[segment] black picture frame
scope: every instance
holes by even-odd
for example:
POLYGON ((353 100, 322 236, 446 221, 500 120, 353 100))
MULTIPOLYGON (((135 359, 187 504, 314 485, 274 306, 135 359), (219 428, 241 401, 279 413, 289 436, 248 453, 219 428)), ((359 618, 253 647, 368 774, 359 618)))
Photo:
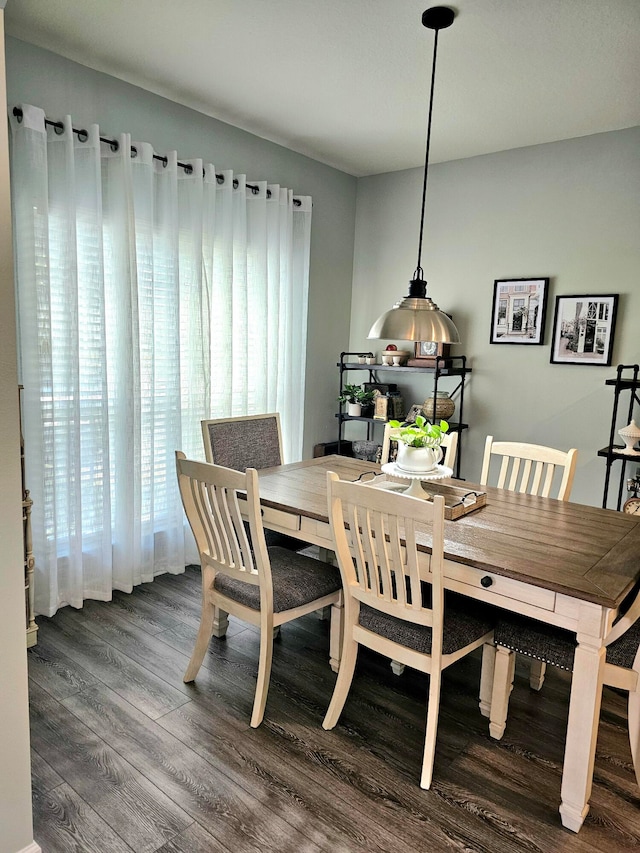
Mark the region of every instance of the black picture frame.
POLYGON ((494 280, 494 285, 491 320, 490 344, 543 345, 545 327, 549 278, 515 278, 494 280))
POLYGON ((587 294, 585 295, 560 295, 556 297, 550 362, 554 364, 574 364, 598 366, 611 366, 619 294, 587 294))

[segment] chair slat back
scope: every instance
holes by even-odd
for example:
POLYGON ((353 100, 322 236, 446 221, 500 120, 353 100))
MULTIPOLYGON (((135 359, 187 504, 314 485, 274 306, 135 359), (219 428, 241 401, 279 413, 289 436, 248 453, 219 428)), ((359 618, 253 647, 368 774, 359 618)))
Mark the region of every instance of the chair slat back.
MULTIPOLYGON (((454 470, 457 453, 459 434, 454 431, 444 435, 441 445, 443 450, 443 455, 442 464, 454 470)), ((392 442, 391 437, 400 433, 400 428, 391 427, 387 422, 384 429, 381 457, 381 463, 383 464, 393 460, 394 453, 396 442, 392 442)))
POLYGON ((495 442, 492 436, 487 436, 480 480, 481 485, 488 485, 492 457, 501 459, 496 486, 505 489, 545 497, 550 497, 555 479, 560 479, 556 496, 558 500, 569 500, 574 477, 578 451, 574 447, 567 452, 544 446, 517 442, 495 442))
POLYGON ((217 465, 188 460, 182 452, 176 451, 176 463, 179 486, 185 512, 195 538, 203 566, 207 565, 238 579, 252 584, 271 583, 270 567, 260 514, 257 471, 249 468, 245 474, 217 465), (248 514, 253 550, 250 546, 242 514, 243 510, 248 514), (239 500, 239 492, 242 497, 246 494, 246 500, 239 500))
POLYGON ((444 497, 436 496, 432 502, 403 495, 394 494, 364 484, 341 481, 335 473, 328 471, 327 480, 330 523, 345 592, 360 602, 399 618, 434 628, 433 648, 441 644, 443 600, 444 497), (432 605, 428 607, 423 605, 418 546, 418 532, 428 540, 431 535, 430 575, 423 576, 432 583, 432 605))
POLYGON ((283 458, 280 418, 278 412, 264 414, 230 418, 224 418, 201 421, 206 461, 244 472, 248 468, 262 469, 282 464, 283 458))

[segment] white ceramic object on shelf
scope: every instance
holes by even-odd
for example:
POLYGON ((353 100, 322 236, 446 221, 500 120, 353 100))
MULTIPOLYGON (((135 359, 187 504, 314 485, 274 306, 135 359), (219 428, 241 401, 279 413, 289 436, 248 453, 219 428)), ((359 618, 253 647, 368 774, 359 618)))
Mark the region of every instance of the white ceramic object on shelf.
POLYGON ((640 440, 640 429, 636 424, 634 419, 625 427, 619 430, 618 433, 625 443, 625 448, 620 452, 631 455, 640 455, 640 450, 634 449, 634 445, 640 440))
POLYGON ((390 366, 394 365, 399 366, 409 357, 409 351, 393 350, 384 350, 381 354, 382 364, 385 365, 390 366))

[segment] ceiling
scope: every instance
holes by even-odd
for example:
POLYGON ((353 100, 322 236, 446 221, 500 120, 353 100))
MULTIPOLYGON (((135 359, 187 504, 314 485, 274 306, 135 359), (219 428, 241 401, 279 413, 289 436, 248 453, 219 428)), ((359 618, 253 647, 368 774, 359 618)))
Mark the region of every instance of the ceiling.
MULTIPOLYGON (((358 177, 413 167, 422 164, 434 33, 420 25, 425 0, 207 0, 7 0, 5 32, 217 118, 358 177)), ((440 32, 431 149, 432 163, 640 125, 640 0, 460 0, 451 6, 459 12, 451 28, 440 32)))

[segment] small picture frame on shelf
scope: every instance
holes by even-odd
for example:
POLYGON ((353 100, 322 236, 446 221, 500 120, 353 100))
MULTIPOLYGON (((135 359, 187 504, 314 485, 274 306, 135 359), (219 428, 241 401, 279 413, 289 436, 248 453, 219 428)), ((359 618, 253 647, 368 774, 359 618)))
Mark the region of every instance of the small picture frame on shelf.
POLYGON ((405 423, 415 423, 417 416, 423 414, 422 408, 423 404, 419 403, 411 406, 405 417, 405 423))
POLYGON ((518 344, 539 345, 543 344, 549 278, 523 278, 520 279, 494 280, 490 343, 495 344, 518 344))
POLYGON ((550 362, 556 364, 573 364, 609 366, 611 362, 618 300, 618 294, 598 295, 557 296, 556 300, 551 355, 550 362))
POLYGON ((387 421, 389 418, 389 402, 390 398, 385 394, 378 394, 374 400, 374 415, 373 413, 374 420, 387 421))

